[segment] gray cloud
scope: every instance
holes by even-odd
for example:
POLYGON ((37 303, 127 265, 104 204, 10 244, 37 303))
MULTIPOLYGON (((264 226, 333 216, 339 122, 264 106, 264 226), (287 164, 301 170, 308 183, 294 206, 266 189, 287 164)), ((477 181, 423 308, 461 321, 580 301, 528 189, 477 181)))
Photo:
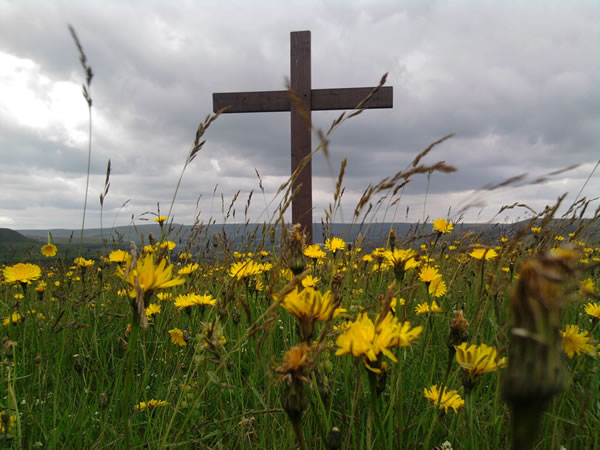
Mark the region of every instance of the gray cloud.
MULTIPOLYGON (((81 84, 83 76, 66 24, 75 26, 95 74, 92 84, 94 126, 88 226, 99 226, 98 194, 102 189, 107 160, 112 159, 111 190, 105 204, 105 224, 118 213, 119 224, 157 206, 166 212, 199 123, 212 111, 212 92, 283 89, 289 70, 289 31, 307 29, 312 30, 312 81, 315 88, 375 85, 384 72, 389 72, 388 83, 394 86, 394 110, 369 110, 343 124, 330 138, 330 162, 318 154, 313 161, 315 221, 330 201, 342 158, 348 158, 345 186, 344 219, 349 221, 355 203, 367 186, 406 167, 418 153, 440 137, 453 132, 457 136, 434 149, 422 162, 446 161, 460 169, 457 174, 435 174, 429 179, 417 176, 404 191, 401 220, 408 205, 411 219, 422 219, 425 188, 429 194, 425 214, 439 216, 472 198, 478 188, 526 172, 530 179, 579 162, 584 165, 541 186, 523 186, 486 194, 485 214, 475 210, 467 219, 488 220, 502 204, 518 200, 544 206, 567 190, 573 200, 598 158, 598 68, 596 50, 600 29, 596 2, 504 5, 500 3, 444 2, 230 2, 62 2, 0 2, 0 52, 34 62, 28 89, 45 105, 58 102, 47 89, 60 81, 81 84)), ((64 126, 56 106, 46 127, 25 126, 8 113, 15 108, 0 101, 0 155, 1 159, 0 224, 12 222, 14 228, 77 227, 81 216, 87 159, 85 103, 81 97, 83 118, 64 126)), ((289 113, 223 115, 206 131, 206 145, 186 171, 175 205, 176 221, 191 223, 197 203, 203 214, 220 218, 222 192, 226 209, 236 191, 241 189, 236 220, 240 219, 250 190, 256 191, 249 212, 253 219, 265 220, 266 212, 255 169, 262 175, 268 212, 273 213, 278 200, 269 203, 289 172, 289 113)), ((326 130, 340 112, 313 112, 313 125, 326 130)), ((598 191, 597 174, 582 195, 594 196, 598 191)), ((0 79, 12 82, 17 75, 0 71, 0 79)))

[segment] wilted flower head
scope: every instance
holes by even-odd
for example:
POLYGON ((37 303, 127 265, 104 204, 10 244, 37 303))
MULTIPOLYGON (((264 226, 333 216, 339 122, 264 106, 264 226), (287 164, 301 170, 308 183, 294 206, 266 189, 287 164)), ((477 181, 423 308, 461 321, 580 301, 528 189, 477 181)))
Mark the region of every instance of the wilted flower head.
POLYGON ((282 378, 287 379, 288 383, 291 383, 291 377, 295 375, 302 376, 302 371, 310 364, 311 346, 304 342, 291 348, 284 354, 284 364, 283 364, 275 369, 276 372, 282 375, 282 378))

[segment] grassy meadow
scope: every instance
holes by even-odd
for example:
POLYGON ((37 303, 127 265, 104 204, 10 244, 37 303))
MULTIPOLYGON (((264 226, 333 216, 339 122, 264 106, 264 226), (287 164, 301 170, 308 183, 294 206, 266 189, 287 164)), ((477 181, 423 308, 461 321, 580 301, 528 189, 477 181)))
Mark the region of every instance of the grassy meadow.
MULTIPOLYGON (((193 244, 177 245, 166 236, 130 252, 116 249, 96 259, 64 260, 58 252, 46 265, 18 264, 2 267, 3 281, 0 287, 2 397, 1 445, 19 447, 136 447, 191 446, 199 448, 423 448, 509 448, 514 434, 510 422, 515 393, 526 397, 529 418, 539 412, 539 428, 531 448, 597 448, 600 408, 596 329, 600 308, 597 301, 599 242, 586 242, 586 221, 578 232, 561 234, 539 223, 492 244, 480 244, 477 235, 459 235, 441 218, 428 236, 390 237, 386 247, 363 253, 358 242, 349 243, 333 236, 322 246, 305 244, 297 228, 283 234, 279 251, 232 249, 223 235, 215 235, 202 258, 186 251, 193 244), (511 355, 511 304, 521 309, 520 328, 540 333, 513 369, 511 355), (562 372, 558 381, 552 378, 559 367, 562 372), (546 367, 554 352, 558 359, 546 367)), ((262 247, 275 248, 271 233, 264 233, 262 247)), ((43 252, 53 254, 51 243, 43 252)))
MULTIPOLYGON (((486 234, 461 231, 459 224, 440 218, 407 234, 390 233, 377 249, 362 248, 376 213, 401 203, 403 187, 415 177, 455 170, 444 162, 425 164, 420 160, 447 136, 425 150, 405 169, 367 188, 350 221, 360 231, 350 243, 330 232, 343 195, 345 161, 339 172, 337 186, 326 215, 323 245, 307 243, 301 229, 284 222, 293 194, 290 181, 281 186, 279 206, 271 219, 258 229, 248 224, 244 239, 234 239, 223 230, 207 236, 205 224, 198 222, 186 238, 180 240, 170 213, 153 215, 161 233, 143 236, 141 245, 124 246, 108 242, 101 254, 64 255, 51 239, 39 249, 44 262, 0 264, 0 392, 0 448, 131 448, 290 449, 434 449, 600 449, 600 375, 598 362, 600 258, 597 209, 592 219, 581 219, 592 201, 582 198, 557 217, 564 196, 541 212, 517 203, 503 208, 527 208, 531 219, 490 240, 486 234)), ((202 135, 219 113, 200 124, 183 171, 203 147, 202 135)), ((360 110, 338 118, 326 133, 320 131, 317 149, 326 155, 331 132, 360 110)), ((91 111, 91 71, 73 29, 86 77, 83 93, 91 111)), ((109 194, 110 162, 100 205, 109 194)), ((237 194, 230 203, 226 218, 236 209, 237 194)))

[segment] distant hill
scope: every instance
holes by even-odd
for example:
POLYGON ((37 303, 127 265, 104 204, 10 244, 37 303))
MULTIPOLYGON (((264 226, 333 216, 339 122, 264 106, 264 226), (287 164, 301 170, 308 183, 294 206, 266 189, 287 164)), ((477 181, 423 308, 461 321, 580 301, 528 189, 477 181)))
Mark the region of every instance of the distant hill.
MULTIPOLYGON (((189 250, 201 252, 211 247, 213 235, 225 236, 231 249, 250 250, 262 245, 266 248, 270 248, 270 236, 264 230, 264 224, 250 223, 246 224, 215 224, 196 226, 176 224, 171 224, 168 239, 176 242, 178 250, 183 250, 186 246, 193 244, 189 250)), ((395 231, 397 245, 417 244, 431 239, 433 231, 431 223, 388 223, 357 225, 333 223, 326 231, 321 223, 313 223, 313 234, 315 243, 323 243, 326 237, 332 235, 339 236, 348 242, 354 242, 360 233, 363 251, 369 251, 376 247, 384 246, 391 228, 395 231)), ((127 249, 132 241, 138 246, 148 243, 150 234, 156 239, 160 239, 161 233, 160 225, 154 223, 99 229, 85 229, 81 246, 91 255, 98 255, 115 248, 127 249)), ((46 240, 49 231, 52 235, 55 243, 64 249, 63 255, 79 248, 80 230, 58 229, 50 230, 6 230, 6 240, 16 245, 39 245, 46 240)), ((510 236, 532 225, 526 220, 510 224, 494 224, 460 223, 455 226, 455 235, 458 239, 467 232, 473 233, 481 243, 496 243, 501 236, 510 236)), ((547 226, 552 232, 566 237, 568 232, 574 232, 580 224, 585 225, 586 233, 580 237, 591 242, 597 242, 600 237, 600 222, 587 219, 573 221, 564 219, 553 219, 547 226)), ((279 230, 274 240, 277 248, 279 240, 279 230)), ((36 247, 32 258, 39 253, 39 247, 36 247)), ((0 233, 0 243, 4 239, 0 233)))
POLYGON ((13 244, 37 244, 39 241, 29 238, 18 232, 14 230, 6 228, 0 228, 0 245, 13 244))

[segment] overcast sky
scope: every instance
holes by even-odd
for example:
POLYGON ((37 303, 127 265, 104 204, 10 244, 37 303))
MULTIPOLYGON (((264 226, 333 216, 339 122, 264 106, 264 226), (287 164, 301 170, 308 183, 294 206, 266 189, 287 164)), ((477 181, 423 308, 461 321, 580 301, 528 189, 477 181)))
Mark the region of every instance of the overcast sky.
MULTIPOLYGON (((500 206, 520 201, 539 211, 567 191, 566 205, 573 202, 598 161, 600 110, 599 80, 600 3, 593 1, 413 1, 115 1, 52 1, 0 0, 0 228, 77 228, 81 226, 87 165, 88 114, 80 86, 85 79, 67 23, 75 27, 94 73, 92 84, 93 143, 86 229, 100 227, 100 202, 107 162, 112 161, 111 186, 103 208, 104 226, 137 222, 146 210, 166 214, 198 124, 212 111, 212 92, 282 90, 289 75, 289 31, 311 30, 313 88, 375 86, 385 71, 394 90, 394 109, 369 110, 346 122, 331 136, 329 165, 321 153, 313 161, 314 221, 319 221, 332 198, 341 159, 348 158, 343 207, 335 221, 351 222, 354 206, 367 186, 406 167, 430 143, 452 132, 457 135, 434 149, 422 163, 444 160, 458 169, 457 173, 415 177, 403 192, 397 207, 383 206, 377 220, 415 221, 455 215, 464 205, 476 204, 465 212, 465 221, 510 221, 529 216, 524 208, 494 217, 500 206), (491 192, 478 191, 483 187, 526 172, 525 182, 491 192), (575 163, 580 166, 537 185, 526 182, 575 163)), ((249 211, 251 220, 267 221, 279 202, 274 193, 290 174, 289 113, 224 114, 205 132, 206 145, 186 171, 173 209, 174 222, 191 224, 199 212, 201 220, 222 222, 221 193, 226 207, 239 189, 235 221, 244 221, 244 207, 250 191, 255 190, 249 211), (261 174, 265 195, 261 194, 255 168, 261 174)), ((339 112, 313 112, 314 126, 327 129, 339 112)), ((596 172, 579 197, 600 195, 600 177, 596 172)))

